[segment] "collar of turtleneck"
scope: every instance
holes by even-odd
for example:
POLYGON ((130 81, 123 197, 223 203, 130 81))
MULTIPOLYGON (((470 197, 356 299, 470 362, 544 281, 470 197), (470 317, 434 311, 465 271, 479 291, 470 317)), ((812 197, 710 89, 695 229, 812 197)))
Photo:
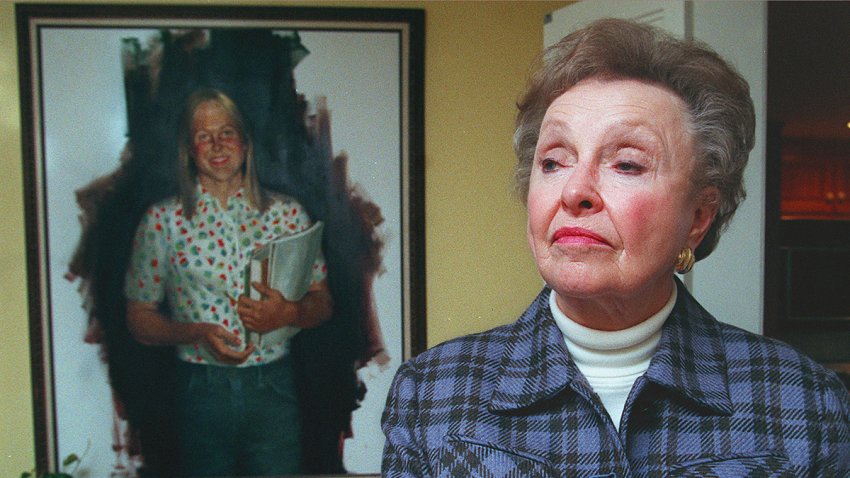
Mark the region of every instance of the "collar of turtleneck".
POLYGON ((664 307, 646 320, 630 328, 617 331, 602 331, 589 328, 572 321, 557 307, 555 290, 550 293, 550 308, 555 321, 564 336, 566 346, 573 360, 601 400, 617 428, 624 405, 634 381, 645 372, 660 340, 662 326, 673 309, 677 296, 676 287, 664 307))
POLYGON ((643 366, 641 372, 645 371, 660 339, 662 326, 672 310, 677 297, 677 291, 675 287, 665 306, 646 320, 630 328, 617 331, 604 331, 588 328, 569 319, 557 306, 555 290, 550 293, 550 306, 554 319, 564 336, 565 342, 573 360, 586 376, 585 368, 592 372, 592 376, 620 376, 632 373, 643 366))

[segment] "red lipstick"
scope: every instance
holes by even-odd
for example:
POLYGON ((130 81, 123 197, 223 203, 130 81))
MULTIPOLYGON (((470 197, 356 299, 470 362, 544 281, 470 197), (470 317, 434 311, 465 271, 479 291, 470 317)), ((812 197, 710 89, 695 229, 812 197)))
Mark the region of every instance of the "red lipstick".
POLYGON ((569 244, 592 245, 609 245, 609 243, 601 236, 587 229, 576 227, 564 227, 559 229, 554 233, 552 241, 557 244, 569 244))

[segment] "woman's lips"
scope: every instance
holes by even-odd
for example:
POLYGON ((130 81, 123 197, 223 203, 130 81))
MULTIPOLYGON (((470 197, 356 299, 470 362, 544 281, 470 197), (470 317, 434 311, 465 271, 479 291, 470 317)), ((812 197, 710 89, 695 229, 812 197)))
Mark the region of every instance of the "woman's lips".
POLYGON ((565 227, 557 230, 553 236, 553 243, 558 244, 600 245, 609 245, 609 243, 601 236, 587 229, 575 227, 565 227))
POLYGON ((212 166, 221 166, 227 163, 229 156, 225 155, 221 156, 212 157, 209 161, 212 166))

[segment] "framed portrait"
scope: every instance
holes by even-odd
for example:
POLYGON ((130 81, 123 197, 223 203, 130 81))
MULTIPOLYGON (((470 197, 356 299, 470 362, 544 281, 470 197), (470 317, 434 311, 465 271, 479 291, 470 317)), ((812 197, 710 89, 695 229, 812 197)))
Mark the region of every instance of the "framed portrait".
POLYGON ((177 115, 191 92, 211 87, 232 97, 253 140, 253 159, 261 188, 295 198, 314 220, 324 221, 323 250, 335 313, 327 323, 294 335, 287 353, 295 357, 301 402, 305 474, 378 475, 383 443, 379 419, 395 368, 425 347, 423 121, 424 14, 421 10, 350 8, 17 4, 27 239, 29 310, 38 470, 57 470, 68 455, 79 455, 79 476, 146 476, 172 466, 173 425, 168 410, 176 354, 173 348, 144 346, 134 341, 126 326, 125 278, 138 219, 154 204, 178 195, 177 115))

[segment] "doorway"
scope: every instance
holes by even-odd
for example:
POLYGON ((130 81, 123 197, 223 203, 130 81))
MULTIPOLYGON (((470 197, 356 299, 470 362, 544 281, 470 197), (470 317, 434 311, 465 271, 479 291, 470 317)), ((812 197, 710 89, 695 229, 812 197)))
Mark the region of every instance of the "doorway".
POLYGON ((765 244, 765 333, 792 344, 814 358, 839 372, 850 387, 850 61, 850 2, 768 2, 767 162, 765 244))

